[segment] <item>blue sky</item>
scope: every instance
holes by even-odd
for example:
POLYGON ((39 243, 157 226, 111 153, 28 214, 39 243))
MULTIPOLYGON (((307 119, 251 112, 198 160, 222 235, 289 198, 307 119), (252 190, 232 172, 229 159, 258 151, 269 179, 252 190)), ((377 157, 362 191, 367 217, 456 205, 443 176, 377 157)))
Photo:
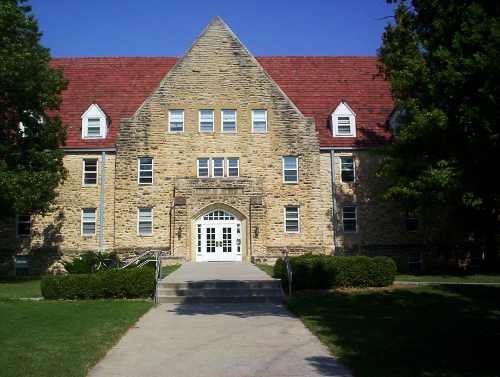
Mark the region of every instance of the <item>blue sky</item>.
POLYGON ((181 56, 215 15, 221 16, 254 55, 374 55, 381 42, 381 35, 389 19, 383 18, 393 14, 393 5, 386 4, 385 0, 243 0, 207 0, 203 1, 193 0, 30 0, 30 4, 43 32, 42 44, 51 49, 52 55, 57 57, 76 56, 181 56))

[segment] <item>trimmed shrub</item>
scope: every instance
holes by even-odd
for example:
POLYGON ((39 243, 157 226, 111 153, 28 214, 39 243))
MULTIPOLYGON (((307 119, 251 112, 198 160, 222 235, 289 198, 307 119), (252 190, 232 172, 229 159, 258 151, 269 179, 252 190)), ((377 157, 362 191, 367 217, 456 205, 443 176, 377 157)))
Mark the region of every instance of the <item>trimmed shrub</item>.
MULTIPOLYGON (((293 272, 292 289, 296 290, 307 289, 326 289, 336 287, 374 287, 387 286, 393 283, 396 272, 396 266, 394 261, 388 257, 377 257, 373 258, 365 256, 345 257, 335 257, 331 256, 306 254, 298 257, 290 257, 290 262, 293 272)), ((280 257, 276 263, 274 269, 274 278, 281 278, 284 289, 288 290, 288 278, 283 261, 280 257)))
POLYGON ((155 287, 154 274, 154 270, 148 267, 142 268, 120 269, 108 270, 92 274, 79 274, 60 276, 44 276, 41 282, 41 289, 43 297, 47 299, 88 299, 111 298, 147 298, 153 296, 155 287))
POLYGON ((65 262, 64 265, 69 274, 87 274, 95 272, 101 269, 106 270, 104 269, 114 268, 118 266, 120 261, 117 253, 113 252, 109 253, 97 253, 90 251, 91 252, 82 253, 79 257, 75 259, 70 262, 65 262))

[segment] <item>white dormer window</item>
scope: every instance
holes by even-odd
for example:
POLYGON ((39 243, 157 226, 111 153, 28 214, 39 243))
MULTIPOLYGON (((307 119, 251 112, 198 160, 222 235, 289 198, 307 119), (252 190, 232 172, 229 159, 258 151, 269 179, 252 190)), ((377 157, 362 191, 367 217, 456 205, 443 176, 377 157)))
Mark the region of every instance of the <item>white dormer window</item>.
POLYGON ((82 139, 90 139, 105 138, 107 129, 107 118, 104 112, 100 108, 97 104, 92 104, 82 116, 82 139))
POLYGON ((338 137, 356 137, 356 123, 355 121, 356 115, 354 112, 346 102, 342 101, 338 106, 331 116, 332 117, 331 122, 333 130, 333 136, 338 137))

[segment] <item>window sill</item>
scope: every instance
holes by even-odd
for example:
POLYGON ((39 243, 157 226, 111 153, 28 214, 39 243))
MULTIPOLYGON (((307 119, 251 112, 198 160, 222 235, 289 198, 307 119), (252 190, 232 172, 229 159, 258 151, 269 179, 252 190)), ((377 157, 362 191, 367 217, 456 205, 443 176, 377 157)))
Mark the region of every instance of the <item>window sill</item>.
POLYGON ((152 237, 153 235, 153 233, 149 234, 140 234, 139 232, 138 236, 141 237, 152 237))
POLYGON ((84 184, 83 183, 82 188, 95 188, 99 185, 95 184, 84 184))
POLYGON ((153 183, 138 183, 139 188, 140 187, 144 187, 153 186, 153 183))
POLYGON ((287 182, 283 181, 283 184, 288 185, 295 185, 299 184, 299 181, 289 182, 287 182))

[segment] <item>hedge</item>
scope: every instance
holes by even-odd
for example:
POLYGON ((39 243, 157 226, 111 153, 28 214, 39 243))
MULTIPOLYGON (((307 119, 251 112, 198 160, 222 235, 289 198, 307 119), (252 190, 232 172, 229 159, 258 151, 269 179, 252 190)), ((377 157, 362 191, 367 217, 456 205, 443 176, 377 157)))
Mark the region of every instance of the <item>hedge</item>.
MULTIPOLYGON (((396 271, 396 264, 390 257, 378 257, 354 256, 353 257, 317 255, 307 254, 300 256, 289 258, 293 273, 292 284, 292 289, 296 290, 307 289, 327 289, 337 287, 378 287, 391 285, 395 279, 396 271)), ((274 267, 274 277, 282 279, 283 287, 287 290, 288 284, 288 279, 283 260, 279 258, 274 267)))
POLYGON ((149 267, 142 268, 120 269, 113 269, 91 274, 70 274, 62 276, 44 276, 41 282, 41 289, 43 297, 47 299, 88 299, 111 298, 148 298, 153 296, 155 287, 154 270, 149 267))

